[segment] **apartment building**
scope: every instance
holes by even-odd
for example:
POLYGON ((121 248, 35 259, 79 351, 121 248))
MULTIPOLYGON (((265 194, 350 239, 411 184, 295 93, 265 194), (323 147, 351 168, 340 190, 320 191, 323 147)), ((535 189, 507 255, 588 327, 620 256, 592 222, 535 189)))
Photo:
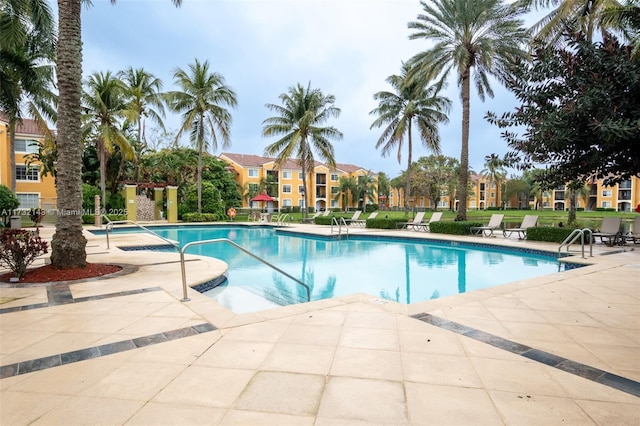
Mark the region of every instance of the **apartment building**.
MULTIPOLYGON (((632 211, 640 204, 640 178, 636 177, 631 178, 612 186, 604 186, 604 179, 595 180, 585 186, 585 190, 578 193, 576 200, 577 208, 583 208, 588 211, 592 211, 598 209, 610 209, 627 212, 632 211)), ((569 208, 569 190, 563 185, 551 191, 544 191, 542 197, 542 208, 558 210, 565 210, 569 208)))
POLYGON ((362 167, 350 164, 336 164, 336 169, 330 169, 328 165, 317 161, 313 170, 307 176, 307 189, 303 184, 303 174, 301 168, 295 160, 289 160, 279 168, 276 167, 275 159, 251 154, 223 153, 218 157, 229 164, 229 170, 235 173, 237 182, 242 188, 243 208, 256 208, 265 207, 271 210, 286 207, 304 207, 304 192, 309 190, 308 197, 309 206, 316 210, 356 208, 359 202, 349 194, 348 199, 340 193, 340 177, 355 177, 367 175, 368 171, 362 167), (275 201, 251 201, 251 198, 260 192, 264 192, 273 197, 275 201))
POLYGON ((46 210, 56 209, 56 190, 54 177, 50 175, 43 176, 38 163, 28 164, 28 154, 37 153, 39 145, 43 142, 44 138, 35 121, 28 119, 24 119, 16 124, 15 135, 15 150, 14 154, 16 166, 15 176, 11 176, 10 159, 11 154, 10 147, 9 123, 7 117, 0 113, 0 183, 10 188, 14 178, 16 185, 16 194, 20 202, 19 209, 42 208, 46 210))

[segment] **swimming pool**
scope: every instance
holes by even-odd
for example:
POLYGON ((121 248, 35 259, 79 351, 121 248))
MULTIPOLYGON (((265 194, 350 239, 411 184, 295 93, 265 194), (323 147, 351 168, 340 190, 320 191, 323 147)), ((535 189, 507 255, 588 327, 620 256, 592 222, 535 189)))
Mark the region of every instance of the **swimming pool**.
MULTIPOLYGON (((361 292, 403 303, 413 303, 531 278, 561 271, 564 267, 555 255, 541 252, 521 252, 476 244, 465 244, 444 241, 436 242, 351 235, 348 239, 317 237, 279 231, 266 227, 226 226, 175 226, 151 228, 160 235, 179 242, 181 246, 192 241, 227 238, 304 282, 311 288, 311 301, 361 292)), ((219 244, 190 247, 186 253, 217 257, 229 265, 228 279, 224 284, 203 292, 232 311, 239 313, 306 301, 306 291, 294 281, 268 267, 229 244, 219 244)))

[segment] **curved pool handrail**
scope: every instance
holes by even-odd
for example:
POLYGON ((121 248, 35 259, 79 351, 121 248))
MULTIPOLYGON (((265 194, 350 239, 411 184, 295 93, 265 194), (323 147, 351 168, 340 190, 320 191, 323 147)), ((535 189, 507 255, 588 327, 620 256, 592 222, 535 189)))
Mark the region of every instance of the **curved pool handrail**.
POLYGON ((186 251, 190 246, 209 244, 224 242, 230 244, 259 261, 265 264, 278 272, 279 272, 305 288, 307 295, 307 301, 310 301, 310 289, 308 285, 279 268, 249 251, 236 243, 226 238, 220 238, 216 239, 204 240, 190 242, 184 245, 180 250, 180 259, 182 276, 183 296, 182 302, 191 301, 187 296, 186 271, 184 257, 186 251))
MULTIPOLYGON (((148 228, 132 220, 128 220, 112 221, 107 218, 108 224, 107 222, 105 229, 105 233, 107 241, 107 249, 111 248, 110 247, 109 242, 109 231, 112 230, 114 225, 119 224, 131 224, 136 226, 140 228, 146 232, 151 234, 157 237, 171 245, 177 250, 181 249, 178 242, 168 239, 154 232, 148 228)), ((104 214, 103 217, 107 217, 104 214)))

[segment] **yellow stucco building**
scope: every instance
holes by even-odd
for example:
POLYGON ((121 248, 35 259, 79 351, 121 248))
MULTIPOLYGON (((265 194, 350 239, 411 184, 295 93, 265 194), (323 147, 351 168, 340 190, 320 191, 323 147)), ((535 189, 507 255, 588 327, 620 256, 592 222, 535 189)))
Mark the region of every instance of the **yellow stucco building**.
POLYGON ((0 113, 0 183, 10 188, 13 178, 17 186, 15 192, 20 202, 19 209, 41 208, 48 210, 56 209, 57 203, 55 180, 51 175, 43 176, 38 163, 27 164, 27 156, 31 153, 37 153, 39 144, 43 142, 44 138, 35 121, 26 118, 16 124, 15 135, 15 155, 16 169, 15 176, 11 176, 10 161, 10 154, 9 123, 6 117, 0 113))
MULTIPOLYGON (((303 177, 301 168, 295 160, 288 160, 281 168, 276 168, 275 159, 256 155, 229 153, 222 153, 218 157, 229 164, 229 169, 235 173, 237 182, 242 188, 243 207, 276 209, 287 207, 304 207, 304 194, 303 177), (261 188, 270 185, 274 188, 269 191, 276 201, 250 201, 250 194, 257 194, 261 188)), ((339 189, 341 177, 356 177, 367 175, 368 171, 362 167, 350 164, 336 164, 336 169, 332 170, 324 163, 316 162, 313 171, 307 175, 307 186, 309 206, 316 210, 357 208, 359 200, 350 199, 344 201, 339 189)), ((370 174, 375 181, 377 175, 370 174)), ((374 190, 378 184, 374 182, 374 190)))

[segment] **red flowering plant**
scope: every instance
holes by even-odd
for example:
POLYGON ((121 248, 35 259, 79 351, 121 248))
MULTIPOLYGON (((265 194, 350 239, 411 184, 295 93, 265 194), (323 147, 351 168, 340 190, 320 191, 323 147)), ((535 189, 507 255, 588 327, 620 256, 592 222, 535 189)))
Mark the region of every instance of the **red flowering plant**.
POLYGON ((13 229, 8 229, 0 234, 0 265, 5 266, 11 270, 17 278, 23 277, 26 272, 28 266, 35 261, 38 256, 48 253, 48 245, 46 241, 42 240, 40 236, 27 230, 13 229))

